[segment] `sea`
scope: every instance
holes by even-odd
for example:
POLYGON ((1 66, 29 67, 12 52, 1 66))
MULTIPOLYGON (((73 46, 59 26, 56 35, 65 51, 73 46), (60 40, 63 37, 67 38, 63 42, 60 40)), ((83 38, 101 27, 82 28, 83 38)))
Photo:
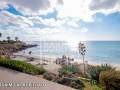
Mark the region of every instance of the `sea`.
MULTIPOLYGON (((99 64, 120 64, 120 41, 83 41, 85 42, 81 42, 85 44, 86 48, 85 56, 85 60, 89 62, 93 62, 99 64)), ((36 44, 39 46, 31 48, 30 48, 26 50, 25 49, 26 53, 30 51, 32 51, 33 56, 34 55, 41 56, 48 56, 63 57, 61 56, 66 55, 68 57, 73 58, 79 60, 83 59, 82 58, 79 52, 78 45, 79 44, 74 42, 58 41, 30 41, 26 43, 32 44, 36 44)))

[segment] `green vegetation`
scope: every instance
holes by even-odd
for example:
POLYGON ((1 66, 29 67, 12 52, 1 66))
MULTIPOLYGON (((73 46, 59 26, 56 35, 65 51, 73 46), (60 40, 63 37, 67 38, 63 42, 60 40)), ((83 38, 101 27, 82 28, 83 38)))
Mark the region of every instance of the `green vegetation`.
MULTIPOLYGON (((7 40, 0 41, 0 44, 9 44, 7 43, 12 44, 16 43, 21 42, 18 37, 15 37, 14 40, 11 40, 11 37, 9 36, 6 37, 7 40)), ((0 33, 0 37, 2 37, 2 33, 0 33)))
POLYGON ((2 37, 2 33, 0 33, 0 37, 2 37))
POLYGON ((90 75, 91 79, 96 81, 96 83, 99 83, 99 76, 102 71, 107 71, 114 70, 116 69, 111 66, 106 64, 107 65, 95 66, 90 66, 88 70, 88 74, 90 75))
POLYGON ((76 78, 63 77, 58 79, 57 78, 57 83, 58 83, 72 87, 76 89, 81 89, 85 86, 84 85, 80 79, 76 78))
POLYGON ((10 41, 6 40, 2 40, 4 41, 0 41, 0 44, 9 44, 7 43, 12 44, 17 43, 22 41, 17 40, 19 41, 9 40, 10 41))
POLYGON ((97 85, 91 85, 91 83, 87 81, 82 80, 82 81, 84 84, 85 85, 84 90, 104 90, 102 88, 97 85))
POLYGON ((60 67, 59 74, 57 75, 53 73, 47 72, 42 76, 45 78, 45 79, 56 82, 60 84, 61 84, 77 89, 81 89, 79 90, 83 89, 84 85, 80 79, 76 77, 79 76, 80 71, 78 67, 73 65, 64 65, 64 67, 63 65, 61 69, 60 67))
POLYGON ((45 72, 47 73, 44 73, 43 78, 44 78, 50 81, 55 81, 57 79, 57 75, 53 73, 49 72, 45 72))
POLYGON ((58 82, 58 83, 72 87, 76 89, 81 89, 85 86, 84 85, 80 79, 78 78, 77 78, 80 74, 81 73, 80 70, 77 66, 73 65, 66 65, 62 66, 62 67, 59 71, 59 77, 56 82, 58 82))
POLYGON ((104 90, 120 90, 120 71, 103 71, 105 72, 101 72, 99 79, 101 83, 104 87, 104 90))
POLYGON ((15 70, 23 72, 34 75, 37 75, 45 73, 45 69, 41 67, 39 68, 28 63, 23 61, 12 60, 5 58, 0 57, 0 66, 2 66, 15 70))
MULTIPOLYGON (((0 41, 0 44, 12 44, 20 42, 21 44, 21 42, 18 37, 15 37, 13 41, 10 36, 7 36, 6 38, 7 40, 0 41)), ((1 36, 0 35, 0 37, 1 37, 1 36)))
MULTIPOLYGON (((34 44, 27 44, 21 41, 20 41, 18 37, 15 37, 13 41, 9 35, 6 39, 8 40, 4 40, 0 41, 0 55, 3 55, 9 57, 15 52, 16 52, 27 49, 28 48, 35 47, 38 45, 34 44)), ((2 35, 0 32, 1 35, 0 36, 2 35)))
POLYGON ((103 89, 101 90, 120 90, 120 71, 116 71, 116 69, 109 65, 103 65, 99 66, 91 66, 88 70, 89 75, 90 73, 91 79, 91 85, 94 86, 99 86, 99 89, 101 86, 101 89, 99 90, 103 89))
POLYGON ((44 78, 48 80, 52 81, 68 86, 72 87, 76 89, 91 90, 120 90, 120 71, 116 71, 112 66, 108 65, 94 66, 90 66, 88 73, 89 74, 91 78, 90 79, 86 78, 81 79, 83 78, 81 77, 82 78, 78 77, 81 76, 81 73, 78 67, 73 65, 65 65, 63 66, 61 67, 63 68, 60 68, 58 76, 52 73, 48 73, 48 72, 44 74, 44 78))
POLYGON ((73 65, 66 65, 62 66, 62 67, 59 71, 59 75, 60 77, 65 76, 73 76, 74 75, 75 76, 80 74, 80 70, 77 66, 73 65))
POLYGON ((17 37, 15 37, 16 42, 20 39, 17 37))

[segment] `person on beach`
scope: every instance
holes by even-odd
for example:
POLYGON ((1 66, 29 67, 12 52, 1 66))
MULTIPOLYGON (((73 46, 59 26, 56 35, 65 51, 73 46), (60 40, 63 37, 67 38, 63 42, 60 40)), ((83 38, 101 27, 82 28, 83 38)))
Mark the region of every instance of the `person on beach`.
POLYGON ((30 51, 27 53, 31 55, 32 53, 32 51, 30 51))

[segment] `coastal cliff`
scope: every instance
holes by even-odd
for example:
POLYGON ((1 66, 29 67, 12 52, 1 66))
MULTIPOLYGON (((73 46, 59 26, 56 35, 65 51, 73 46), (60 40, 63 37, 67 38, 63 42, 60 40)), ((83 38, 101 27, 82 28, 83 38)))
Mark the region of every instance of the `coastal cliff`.
POLYGON ((2 42, 0 44, 0 56, 3 55, 10 55, 14 53, 15 52, 16 52, 27 49, 28 48, 35 47, 38 45, 36 44, 27 44, 23 42, 19 41, 20 42, 14 42, 10 43, 2 42))

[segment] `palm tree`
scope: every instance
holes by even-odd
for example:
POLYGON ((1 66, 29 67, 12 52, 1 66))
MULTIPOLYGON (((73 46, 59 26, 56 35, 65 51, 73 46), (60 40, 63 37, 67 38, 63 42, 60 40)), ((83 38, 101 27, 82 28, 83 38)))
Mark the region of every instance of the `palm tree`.
POLYGON ((0 37, 2 37, 2 33, 0 33, 0 37))
POLYGON ((0 37, 2 37, 2 33, 0 33, 0 37))
POLYGON ((86 48, 85 44, 81 43, 79 43, 79 52, 81 55, 83 60, 83 64, 84 66, 83 65, 84 69, 83 71, 85 75, 85 65, 84 58, 86 50, 86 48))
POLYGON ((8 43, 10 41, 11 37, 9 36, 7 36, 8 43))
POLYGON ((16 43, 18 41, 18 37, 15 37, 16 43))

